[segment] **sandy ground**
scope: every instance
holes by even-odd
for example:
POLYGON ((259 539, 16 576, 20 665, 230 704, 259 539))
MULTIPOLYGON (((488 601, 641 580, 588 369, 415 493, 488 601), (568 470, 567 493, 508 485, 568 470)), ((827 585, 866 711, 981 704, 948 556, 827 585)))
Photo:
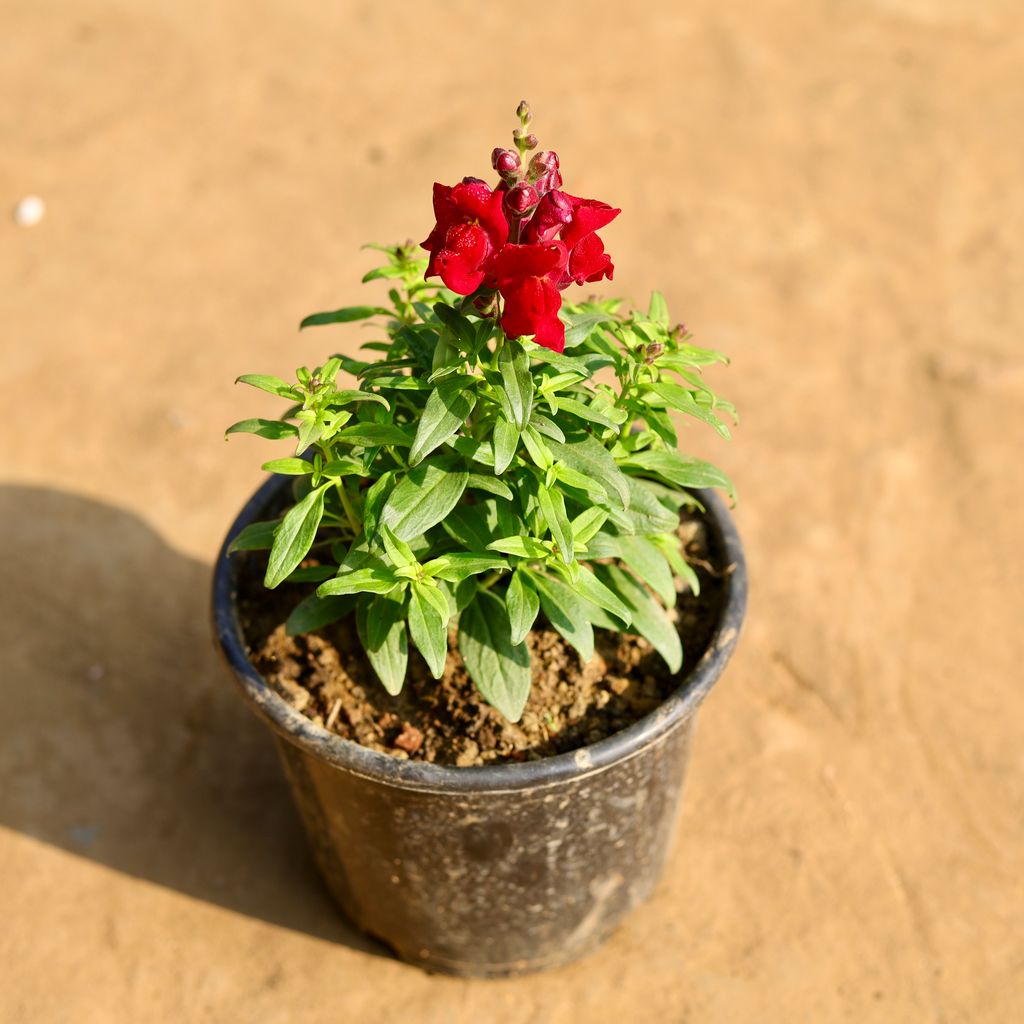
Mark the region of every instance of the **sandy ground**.
POLYGON ((1021 670, 1024 389, 1024 17, 1016 0, 865 0, 548 5, 545 12, 448 0, 415 8, 386 2, 0 1, 0 298, 2 429, 0 645, 0 1019, 6 1022, 593 1022, 1009 1022, 1024 1019, 1024 693, 1021 670), (268 740, 233 695, 207 640, 206 583, 216 544, 274 446, 248 438, 220 440, 227 422, 276 409, 273 400, 231 384, 241 371, 281 373, 358 341, 358 329, 295 333, 302 314, 362 299, 363 242, 427 234, 430 182, 486 172, 490 147, 505 142, 519 97, 533 101, 543 142, 558 147, 573 190, 616 202, 625 212, 606 234, 622 292, 640 297, 657 284, 702 341, 728 349, 735 365, 717 379, 746 417, 731 447, 691 430, 689 447, 717 459, 736 476, 753 585, 749 629, 729 672, 703 712, 679 839, 659 894, 589 960, 543 976, 491 984, 430 977, 383 956, 335 915, 312 871, 268 740), (48 203, 41 224, 19 228, 8 214, 30 192, 48 203))

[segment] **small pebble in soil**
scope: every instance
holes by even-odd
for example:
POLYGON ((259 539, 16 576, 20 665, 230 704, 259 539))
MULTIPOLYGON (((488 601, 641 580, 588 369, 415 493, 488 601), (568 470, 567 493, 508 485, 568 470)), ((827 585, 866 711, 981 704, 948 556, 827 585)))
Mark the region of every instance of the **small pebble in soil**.
POLYGON ((423 733, 417 728, 410 723, 406 722, 402 731, 393 741, 393 746, 403 750, 410 754, 414 753, 419 749, 423 742, 423 733))
POLYGON ((34 226, 42 220, 45 213, 45 202, 39 196, 29 195, 22 198, 15 206, 13 212, 13 218, 15 223, 23 227, 29 227, 34 226))

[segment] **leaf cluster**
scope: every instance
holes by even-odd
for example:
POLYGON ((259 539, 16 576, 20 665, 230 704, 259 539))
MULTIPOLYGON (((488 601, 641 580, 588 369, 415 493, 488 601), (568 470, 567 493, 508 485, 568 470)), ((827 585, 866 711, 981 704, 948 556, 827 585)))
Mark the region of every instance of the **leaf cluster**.
POLYGON ((288 443, 288 455, 264 463, 264 470, 294 477, 291 503, 277 520, 252 524, 235 539, 233 550, 267 550, 266 586, 317 584, 288 617, 288 631, 301 634, 353 613, 365 652, 388 692, 399 693, 406 676, 410 640, 439 679, 451 645, 457 647, 481 695, 511 721, 518 721, 530 689, 530 661, 526 637, 541 614, 586 661, 594 652, 594 627, 638 633, 648 639, 674 673, 682 666, 683 651, 669 611, 676 601, 677 581, 699 587, 678 535, 680 509, 696 501, 689 488, 733 488, 713 464, 679 453, 675 413, 705 423, 726 438, 736 411, 704 382, 703 369, 726 359, 721 353, 695 346, 683 328, 672 328, 664 299, 656 292, 647 311, 622 312, 616 300, 563 306, 567 343, 564 354, 503 334, 497 319, 473 303, 423 279, 424 265, 407 247, 376 247, 388 258, 363 279, 389 281, 389 305, 348 307, 307 317, 301 327, 360 322, 371 329, 362 360, 336 355, 317 368, 299 368, 294 383, 266 375, 245 375, 238 380, 288 402, 279 419, 246 419, 227 429, 288 443))

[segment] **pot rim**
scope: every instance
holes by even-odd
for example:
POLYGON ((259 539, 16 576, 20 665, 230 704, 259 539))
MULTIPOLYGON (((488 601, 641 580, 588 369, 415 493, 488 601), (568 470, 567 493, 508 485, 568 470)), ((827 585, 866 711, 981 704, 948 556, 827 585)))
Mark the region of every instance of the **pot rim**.
POLYGON ((731 569, 726 576, 726 593, 721 613, 702 658, 683 675, 677 689, 654 710, 626 728, 599 741, 568 752, 531 761, 461 767, 400 759, 350 741, 314 723, 286 702, 256 670, 249 658, 237 613, 237 561, 229 557, 228 548, 238 532, 257 519, 275 493, 290 481, 290 477, 272 475, 260 486, 236 517, 221 547, 213 570, 212 617, 216 643, 249 705, 285 739, 317 757, 357 775, 400 788, 460 794, 539 788, 596 774, 651 747, 694 713, 722 672, 738 641, 747 603, 747 575, 744 554, 736 527, 723 499, 714 490, 690 489, 706 509, 705 520, 731 569))

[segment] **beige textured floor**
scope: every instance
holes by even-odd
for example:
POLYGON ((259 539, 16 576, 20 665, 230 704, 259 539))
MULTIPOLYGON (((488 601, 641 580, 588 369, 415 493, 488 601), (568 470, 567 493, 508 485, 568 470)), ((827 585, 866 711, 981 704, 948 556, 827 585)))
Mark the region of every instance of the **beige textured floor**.
POLYGON ((1024 691, 1021 666, 1024 385, 1024 18, 1017 0, 695 0, 565 5, 207 0, 0 0, 0 309, 2 428, 0 643, 0 1021, 6 1022, 516 1022, 1012 1022, 1024 1019, 1024 691), (733 446, 691 431, 693 450, 717 458, 738 480, 753 586, 748 633, 728 674, 704 710, 679 839, 660 893, 589 960, 544 976, 490 984, 433 978, 380 956, 333 913, 312 873, 268 742, 231 693, 206 636, 206 586, 210 561, 226 524, 254 484, 267 442, 219 439, 224 424, 276 406, 230 383, 240 371, 285 372, 359 336, 354 328, 296 335, 302 314, 361 298, 362 242, 426 235, 431 182, 484 171, 521 95, 534 102, 543 143, 559 148, 572 190, 615 202, 625 212, 606 234, 622 292, 640 297, 657 284, 702 341, 728 349, 735 365, 717 380, 745 414, 733 446), (28 192, 49 204, 38 227, 17 228, 7 213, 28 192))

